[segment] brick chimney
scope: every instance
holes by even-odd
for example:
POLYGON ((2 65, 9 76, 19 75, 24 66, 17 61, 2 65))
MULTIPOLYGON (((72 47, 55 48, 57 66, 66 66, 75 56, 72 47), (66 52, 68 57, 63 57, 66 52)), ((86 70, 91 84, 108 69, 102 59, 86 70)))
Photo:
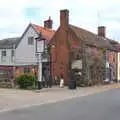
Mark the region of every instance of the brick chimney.
POLYGON ((45 21, 44 22, 44 27, 48 29, 52 29, 52 27, 53 21, 52 21, 50 16, 49 15, 49 19, 45 21))
POLYGON ((60 10, 60 27, 66 28, 67 26, 68 28, 69 20, 69 10, 65 9, 64 10, 60 10))
POLYGON ((106 37, 106 27, 104 26, 99 26, 98 29, 98 36, 106 37))

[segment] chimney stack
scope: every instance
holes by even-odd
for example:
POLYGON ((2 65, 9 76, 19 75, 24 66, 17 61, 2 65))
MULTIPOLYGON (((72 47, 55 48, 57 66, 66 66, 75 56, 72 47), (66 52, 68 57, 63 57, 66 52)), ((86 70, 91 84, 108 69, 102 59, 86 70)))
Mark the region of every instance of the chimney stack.
POLYGON ((60 27, 67 28, 69 23, 69 10, 65 9, 64 10, 60 10, 60 27))
POLYGON ((52 29, 52 27, 53 21, 52 21, 50 16, 49 15, 49 19, 45 21, 44 22, 44 27, 48 29, 52 29))
POLYGON ((99 26, 98 29, 98 36, 106 37, 106 27, 104 26, 99 26))

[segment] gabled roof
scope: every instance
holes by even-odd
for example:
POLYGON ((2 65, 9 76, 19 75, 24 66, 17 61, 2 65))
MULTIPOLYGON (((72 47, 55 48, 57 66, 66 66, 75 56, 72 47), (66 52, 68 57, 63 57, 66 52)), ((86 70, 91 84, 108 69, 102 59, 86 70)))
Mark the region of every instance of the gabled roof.
POLYGON ((46 43, 50 43, 49 42, 53 36, 55 32, 56 31, 52 30, 42 27, 38 25, 32 24, 30 23, 24 32, 21 37, 9 38, 5 38, 7 39, 0 40, 0 49, 9 49, 13 48, 14 44, 15 45, 15 49, 16 48, 22 39, 23 37, 26 33, 30 26, 35 30, 37 34, 41 33, 43 37, 47 40, 46 43))
POLYGON ((16 48, 20 41, 20 37, 15 37, 13 38, 8 38, 0 40, 0 49, 11 49, 15 47, 16 48))
POLYGON ((45 28, 38 25, 32 24, 31 24, 34 29, 35 29, 38 34, 41 33, 42 35, 47 41, 49 44, 49 42, 55 33, 55 31, 50 29, 45 28))
POLYGON ((30 23, 22 35, 21 40, 26 33, 31 26, 39 36, 40 32, 42 34, 42 38, 43 36, 47 41, 48 43, 50 41, 53 36, 55 32, 54 30, 48 29, 38 25, 30 23))
POLYGON ((101 37, 91 32, 78 27, 71 25, 69 25, 69 28, 74 32, 78 39, 83 41, 84 43, 88 45, 92 45, 100 48, 104 48, 113 49, 112 46, 107 38, 101 37))

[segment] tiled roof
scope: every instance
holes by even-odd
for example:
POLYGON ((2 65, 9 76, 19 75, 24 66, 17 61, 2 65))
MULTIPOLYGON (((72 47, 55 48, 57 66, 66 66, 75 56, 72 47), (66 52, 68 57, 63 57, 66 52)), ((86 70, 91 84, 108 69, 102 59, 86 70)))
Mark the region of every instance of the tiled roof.
POLYGON ((32 25, 37 32, 42 34, 43 37, 47 40, 49 41, 47 42, 49 42, 55 33, 55 31, 53 30, 48 29, 40 26, 38 25, 32 24, 32 25))
POLYGON ((92 45, 100 48, 105 48, 112 49, 112 45, 110 44, 109 39, 102 37, 99 36, 91 32, 78 27, 71 25, 69 25, 69 27, 76 35, 78 39, 82 41, 86 44, 88 45, 92 45))
POLYGON ((20 37, 16 37, 14 38, 8 38, 0 40, 0 49, 10 49, 14 47, 16 48, 20 41, 20 37))

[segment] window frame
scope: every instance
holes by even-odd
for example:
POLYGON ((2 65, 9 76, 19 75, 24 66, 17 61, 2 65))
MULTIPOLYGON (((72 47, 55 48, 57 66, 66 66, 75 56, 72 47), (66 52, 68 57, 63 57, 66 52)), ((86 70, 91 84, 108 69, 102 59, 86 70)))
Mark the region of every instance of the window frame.
POLYGON ((24 69, 24 73, 30 73, 31 71, 29 67, 27 66, 25 66, 24 69))
POLYGON ((6 50, 2 50, 1 53, 2 55, 0 56, 5 57, 7 56, 7 54, 6 50), (4 54, 3 55, 3 53, 4 53, 4 54))
POLYGON ((1 53, 1 59, 2 63, 4 61, 6 61, 7 51, 6 50, 2 50, 1 53))
POLYGON ((29 36, 28 39, 28 45, 34 45, 34 37, 33 36, 29 36))
POLYGON ((15 50, 11 50, 11 60, 13 63, 15 55, 15 50))
POLYGON ((11 57, 14 57, 15 55, 15 50, 11 50, 11 57))

